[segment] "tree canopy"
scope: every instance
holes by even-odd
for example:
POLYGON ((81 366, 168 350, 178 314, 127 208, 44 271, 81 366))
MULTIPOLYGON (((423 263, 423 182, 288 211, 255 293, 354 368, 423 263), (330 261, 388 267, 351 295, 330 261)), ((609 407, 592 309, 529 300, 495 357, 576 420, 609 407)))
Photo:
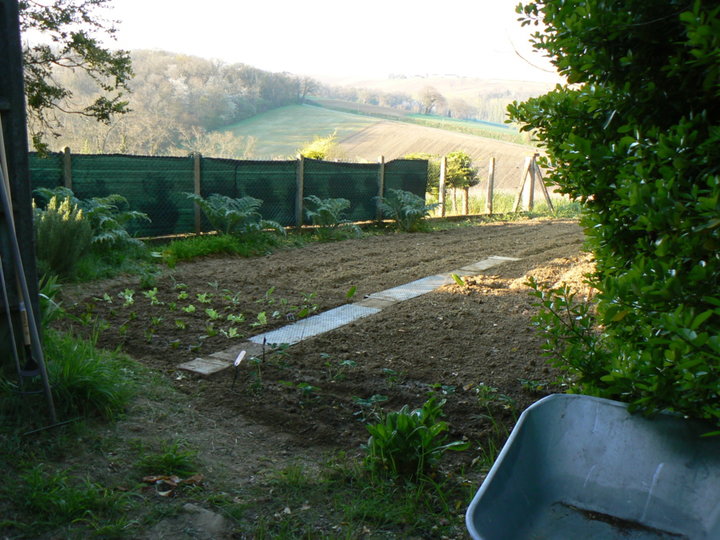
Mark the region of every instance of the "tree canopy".
POLYGON ((29 118, 29 129, 35 148, 46 149, 46 135, 57 135, 59 123, 54 113, 58 111, 86 116, 108 124, 114 116, 129 111, 129 103, 127 99, 128 83, 133 74, 129 53, 123 50, 113 51, 104 46, 100 40, 101 36, 114 36, 116 29, 113 22, 104 20, 96 11, 108 5, 111 0, 55 0, 51 3, 22 0, 18 2, 21 32, 42 35, 42 42, 25 47, 23 52, 25 88, 29 118), (102 92, 93 100, 78 107, 73 101, 74 93, 66 86, 59 83, 55 76, 61 68, 84 71, 93 86, 102 92))
POLYGON ((657 0, 545 0, 517 6, 524 25, 543 25, 544 31, 533 34, 534 46, 549 55, 568 83, 543 96, 509 106, 512 119, 522 123, 547 151, 550 183, 586 206, 582 222, 598 268, 592 280, 599 291, 597 309, 598 336, 579 347, 577 337, 567 336, 571 345, 559 353, 575 375, 581 391, 629 401, 636 407, 649 411, 669 408, 690 416, 720 420, 720 197, 720 7, 715 1, 657 0))

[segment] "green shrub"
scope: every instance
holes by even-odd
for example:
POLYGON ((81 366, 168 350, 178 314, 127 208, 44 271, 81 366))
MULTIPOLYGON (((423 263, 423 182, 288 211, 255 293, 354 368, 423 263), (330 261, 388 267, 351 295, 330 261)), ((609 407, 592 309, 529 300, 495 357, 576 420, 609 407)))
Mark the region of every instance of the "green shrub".
POLYGON ((420 229, 424 218, 429 215, 432 210, 439 205, 436 203, 426 205, 424 199, 410 192, 396 189, 390 189, 388 197, 381 198, 381 207, 384 216, 395 221, 397 226, 401 231, 412 232, 420 229))
POLYGON ((365 464, 371 471, 389 474, 396 477, 417 478, 429 471, 447 450, 464 450, 468 448, 468 443, 458 441, 446 443, 448 423, 439 420, 445 400, 439 400, 434 395, 424 403, 422 408, 411 410, 406 404, 397 412, 387 413, 381 422, 366 426, 371 435, 366 446, 367 454, 365 464))
POLYGON ((127 229, 130 224, 135 221, 151 221, 145 213, 130 210, 127 199, 119 194, 112 194, 105 197, 86 199, 78 199, 70 189, 63 187, 59 187, 52 190, 45 188, 39 188, 35 191, 42 196, 51 200, 53 197, 70 200, 72 204, 82 210, 85 218, 90 224, 92 231, 92 245, 94 250, 98 252, 107 252, 124 248, 130 245, 143 246, 142 242, 130 235, 127 229))
POLYGON ((78 260, 88 251, 92 238, 92 227, 81 209, 68 198, 63 199, 53 196, 45 209, 35 208, 34 223, 36 242, 36 251, 39 267, 42 273, 50 272, 65 277, 70 277, 73 273, 78 260))
MULTIPOLYGON (((570 349, 559 343, 559 355, 582 377, 583 389, 632 403, 631 408, 651 412, 669 408, 688 416, 720 422, 720 205, 720 129, 720 88, 716 54, 720 45, 720 12, 714 2, 659 2, 552 0, 518 6, 527 24, 542 24, 543 32, 534 34, 535 47, 551 58, 569 84, 540 97, 509 106, 510 118, 534 134, 549 156, 541 164, 550 167, 549 183, 584 205, 581 222, 598 267, 591 281, 598 291, 596 321, 603 334, 601 343, 570 336, 570 349), (595 357, 595 366, 582 366, 582 356, 595 357)), ((561 335, 563 321, 549 322, 551 335, 561 335)), ((551 295, 565 302, 571 299, 562 291, 551 295)), ((549 296, 541 302, 561 305, 549 296)))
POLYGON ((343 217, 344 212, 350 207, 350 201, 343 198, 331 198, 321 199, 314 195, 305 198, 306 203, 311 207, 306 207, 306 215, 311 220, 312 224, 318 227, 317 231, 318 237, 322 240, 338 239, 348 235, 359 236, 361 232, 359 228, 351 222, 343 217))
POLYGON ((186 193, 187 197, 199 205, 204 214, 215 230, 220 234, 241 237, 250 234, 260 232, 266 229, 271 229, 281 234, 285 234, 284 228, 277 222, 263 219, 259 211, 263 201, 249 196, 234 199, 220 194, 212 194, 206 199, 194 193, 186 193))

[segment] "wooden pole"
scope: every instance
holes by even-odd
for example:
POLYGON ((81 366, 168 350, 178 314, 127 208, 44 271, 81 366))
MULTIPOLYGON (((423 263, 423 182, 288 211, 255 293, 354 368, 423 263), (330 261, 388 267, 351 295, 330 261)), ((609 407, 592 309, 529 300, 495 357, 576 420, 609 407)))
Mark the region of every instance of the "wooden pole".
POLYGON ((438 191, 438 200, 440 207, 440 213, 441 217, 445 217, 446 213, 445 206, 445 186, 446 182, 447 160, 447 156, 442 156, 440 163, 440 171, 438 191))
POLYGON ((468 188, 467 186, 463 188, 463 214, 467 216, 469 213, 469 186, 468 188))
MULTIPOLYGON (((541 189, 543 193, 546 202, 550 211, 554 213, 555 211, 554 206, 551 199, 543 178, 541 170, 534 157, 533 161, 534 165, 541 189)), ((538 154, 534 155, 537 156, 538 154)))
MULTIPOLYGON (((201 161, 202 157, 200 153, 196 152, 194 155, 194 193, 198 196, 202 196, 201 183, 201 161)), ((195 202, 194 207, 194 225, 196 234, 200 234, 202 231, 201 210, 199 205, 195 202)))
POLYGON ((72 160, 71 149, 65 146, 63 154, 63 170, 64 186, 72 191, 73 184, 72 177, 72 160))
POLYGON ((519 189, 517 193, 513 212, 518 212, 520 208, 522 202, 524 189, 532 162, 532 158, 526 156, 525 160, 521 175, 521 181, 519 189))
POLYGON ((296 180, 295 218, 296 227, 301 227, 303 224, 304 198, 304 163, 305 159, 303 155, 299 154, 297 159, 296 180))
POLYGON ((384 196, 385 188, 385 159, 383 155, 378 158, 379 163, 378 178, 378 191, 376 213, 376 219, 380 222, 383 218, 382 205, 382 201, 384 196))
POLYGON ((490 215, 494 214, 493 213, 493 202, 494 188, 495 166, 495 157, 491 157, 490 159, 488 177, 488 181, 486 197, 485 206, 485 212, 490 215))
POLYGON ((529 186, 527 192, 525 208, 529 211, 532 211, 534 208, 534 197, 535 191, 536 175, 535 158, 536 154, 531 158, 531 163, 528 168, 530 180, 529 186))

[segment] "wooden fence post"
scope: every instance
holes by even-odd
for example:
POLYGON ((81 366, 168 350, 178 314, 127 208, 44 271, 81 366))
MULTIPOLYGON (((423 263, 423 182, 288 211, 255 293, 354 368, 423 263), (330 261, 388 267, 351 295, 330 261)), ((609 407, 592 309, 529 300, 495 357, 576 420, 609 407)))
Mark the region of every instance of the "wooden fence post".
MULTIPOLYGON (((194 164, 194 193, 198 196, 202 196, 201 183, 201 165, 202 155, 198 152, 193 154, 194 164)), ((200 234, 202 231, 201 210, 198 204, 194 202, 194 226, 196 234, 200 234)))
POLYGON ((532 158, 526 157, 522 170, 521 177, 521 181, 519 189, 516 196, 513 212, 518 212, 523 199, 523 194, 528 175, 532 164, 532 158))
POLYGON ((446 181, 447 161, 447 157, 443 156, 440 161, 440 171, 438 191, 438 200, 440 207, 440 216, 444 218, 446 214, 445 205, 445 187, 446 181))
POLYGON ((539 154, 535 154, 533 158, 533 166, 534 166, 541 190, 543 193, 546 202, 550 211, 554 213, 554 206, 551 199, 543 178, 542 173, 536 161, 536 159, 539 154))
POLYGON ((385 160, 384 156, 380 156, 378 162, 379 160, 378 181, 378 197, 377 202, 376 217, 377 221, 381 221, 383 218, 382 205, 382 201, 384 196, 385 188, 385 160))
POLYGON ((536 154, 531 158, 531 162, 528 168, 529 177, 530 177, 525 203, 525 207, 527 211, 532 211, 534 208, 534 197, 535 193, 536 173, 536 169, 535 158, 536 154))
POLYGON ((486 195, 485 208, 485 212, 490 215, 494 214, 493 213, 493 202, 494 188, 495 166, 495 157, 491 157, 489 163, 488 182, 486 195))
POLYGON ((296 227, 302 227, 303 223, 304 199, 304 163, 305 159, 303 155, 299 154, 297 159, 296 180, 295 218, 296 227))
POLYGON ((72 160, 71 149, 65 146, 63 156, 63 170, 64 186, 72 191, 73 184, 72 179, 72 160))

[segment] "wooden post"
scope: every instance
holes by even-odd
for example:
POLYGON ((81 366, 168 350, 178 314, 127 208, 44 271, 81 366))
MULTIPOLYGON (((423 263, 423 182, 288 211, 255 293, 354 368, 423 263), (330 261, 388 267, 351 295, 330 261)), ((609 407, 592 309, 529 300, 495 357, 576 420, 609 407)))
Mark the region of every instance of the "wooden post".
MULTIPOLYGON (((202 157, 200 153, 196 152, 193 156, 194 160, 194 193, 198 196, 202 196, 201 183, 201 161, 202 157)), ((194 219, 195 233, 199 235, 202 231, 201 210, 199 205, 195 202, 194 207, 194 219)))
POLYGON ((467 216, 469 213, 469 187, 464 187, 463 190, 463 214, 467 216))
POLYGON ((446 212, 445 209, 445 186, 446 182, 447 160, 447 156, 442 156, 440 163, 440 171, 438 191, 438 200, 440 207, 440 213, 441 217, 445 217, 446 212))
POLYGON ((382 200, 384 196, 385 188, 385 159, 383 155, 378 158, 379 163, 378 178, 378 195, 376 211, 376 218, 379 222, 383 219, 382 204, 382 200))
POLYGON ((518 212, 523 199, 523 194, 525 186, 529 172, 532 162, 532 158, 526 156, 525 160, 521 175, 521 181, 519 189, 517 193, 515 202, 513 212, 518 212))
POLYGON ((535 158, 536 154, 531 158, 531 163, 528 168, 530 180, 529 186, 527 191, 525 207, 527 211, 532 211, 534 208, 534 199, 535 189, 536 173, 535 158))
POLYGON ((488 177, 488 181, 486 197, 485 206, 485 212, 490 215, 494 214, 493 213, 493 203, 494 187, 495 165, 495 157, 491 157, 490 159, 488 177))
POLYGON ((537 177, 546 202, 550 211, 554 213, 554 206, 551 199, 543 178, 542 173, 535 159, 535 158, 539 154, 535 154, 533 161, 536 172, 537 177))
POLYGON ((295 218, 296 227, 302 227, 303 223, 304 199, 304 163, 305 159, 303 155, 299 154, 297 159, 296 180, 295 218))
POLYGON ((73 182, 72 181, 72 160, 71 151, 69 147, 65 147, 63 155, 63 170, 64 186, 72 191, 73 182))

